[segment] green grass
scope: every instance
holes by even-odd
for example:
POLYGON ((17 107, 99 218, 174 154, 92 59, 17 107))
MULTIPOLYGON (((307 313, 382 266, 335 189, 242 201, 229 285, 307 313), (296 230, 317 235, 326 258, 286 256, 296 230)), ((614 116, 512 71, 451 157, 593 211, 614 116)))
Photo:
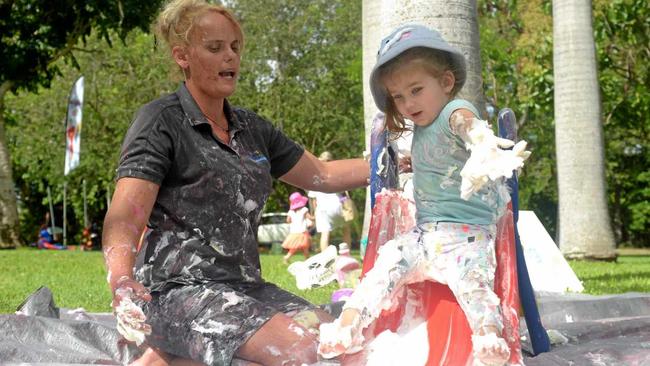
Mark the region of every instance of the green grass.
POLYGON ((620 255, 616 262, 573 261, 568 262, 583 284, 586 293, 597 295, 630 292, 650 292, 650 255, 620 255))
MULTIPOLYGON (((15 250, 0 250, 0 313, 13 313, 26 297, 41 286, 47 286, 52 290, 56 305, 60 307, 73 308, 81 307, 91 312, 109 312, 111 299, 106 280, 106 273, 101 252, 61 251, 51 251, 23 248, 15 250)), ((650 256, 645 252, 641 255, 621 255, 614 263, 570 261, 570 264, 585 286, 585 292, 591 294, 611 294, 629 292, 650 292, 650 256)), ((262 254, 261 259, 264 278, 316 304, 329 303, 331 294, 337 287, 334 283, 319 289, 303 291, 296 289, 295 279, 288 273, 280 255, 262 254)), ((292 261, 302 260, 302 256, 293 256, 292 261)))

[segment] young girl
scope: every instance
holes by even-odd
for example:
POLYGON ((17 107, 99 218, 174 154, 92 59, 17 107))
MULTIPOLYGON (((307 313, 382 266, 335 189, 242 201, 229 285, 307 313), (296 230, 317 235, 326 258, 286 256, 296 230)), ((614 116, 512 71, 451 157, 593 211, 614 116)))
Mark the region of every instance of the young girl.
POLYGON ((385 113, 386 127, 397 135, 405 131, 405 118, 414 122, 411 152, 417 228, 412 232, 389 241, 380 248, 377 260, 345 305, 341 316, 333 322, 321 325, 319 353, 327 358, 359 350, 363 340, 362 330, 378 317, 382 310, 390 307, 392 296, 398 289, 410 283, 431 280, 448 285, 465 313, 472 332, 473 353, 477 364, 503 365, 509 358, 509 348, 501 336, 502 324, 498 298, 493 290, 496 263, 494 243, 496 223, 510 197, 500 177, 512 175, 512 170, 521 167, 528 156, 524 142, 507 151, 497 148, 513 144, 496 138, 486 122, 478 120, 479 112, 470 102, 454 98, 466 79, 465 61, 461 53, 447 43, 438 32, 419 25, 406 25, 397 29, 382 41, 370 80, 370 86, 377 107, 385 113))
POLYGON ((309 199, 298 192, 294 192, 289 196, 290 204, 290 209, 288 212, 287 220, 290 224, 289 234, 285 239, 281 246, 289 251, 283 258, 283 262, 287 264, 290 257, 299 250, 301 249, 306 259, 309 255, 309 249, 311 245, 311 237, 308 230, 311 225, 310 223, 313 219, 306 206, 309 199))

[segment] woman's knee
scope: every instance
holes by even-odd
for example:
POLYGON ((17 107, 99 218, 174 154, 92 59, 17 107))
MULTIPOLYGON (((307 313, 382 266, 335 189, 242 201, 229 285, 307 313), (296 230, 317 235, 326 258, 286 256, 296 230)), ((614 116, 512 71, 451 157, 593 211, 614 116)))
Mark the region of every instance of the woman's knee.
POLYGON ((316 352, 318 343, 317 337, 291 318, 283 314, 279 313, 274 316, 266 323, 243 345, 239 349, 236 355, 240 358, 254 362, 270 366, 277 365, 300 365, 304 363, 310 364, 317 361, 317 356, 316 352))

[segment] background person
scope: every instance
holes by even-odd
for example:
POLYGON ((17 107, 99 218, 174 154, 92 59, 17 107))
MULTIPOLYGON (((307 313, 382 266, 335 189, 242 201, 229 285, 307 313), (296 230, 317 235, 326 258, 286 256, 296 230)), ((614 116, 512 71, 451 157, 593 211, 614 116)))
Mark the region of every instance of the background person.
POLYGON ((305 259, 309 257, 309 250, 311 246, 311 236, 308 229, 311 224, 312 217, 307 206, 308 198, 298 192, 294 192, 289 196, 290 208, 287 214, 287 220, 290 224, 289 233, 287 237, 282 244, 282 248, 287 249, 288 253, 283 258, 284 264, 288 264, 290 257, 299 250, 303 252, 305 259))
MULTIPOLYGON (((338 227, 342 227, 343 231, 343 241, 347 243, 351 243, 351 231, 350 224, 343 219, 342 214, 342 196, 337 193, 331 193, 319 191, 309 191, 308 196, 311 200, 316 223, 316 232, 320 234, 319 244, 321 252, 325 250, 329 245, 330 235, 333 230, 338 227)), ((333 156, 328 150, 320 154, 319 159, 324 162, 328 162, 333 160, 333 156)))
POLYGON ((184 81, 175 92, 146 104, 138 112, 124 139, 117 174, 116 189, 104 222, 103 247, 115 307, 126 296, 141 305, 152 331, 145 341, 152 347, 135 364, 162 364, 180 362, 226 366, 235 358, 262 365, 296 365, 316 363, 317 338, 290 316, 314 310, 323 320, 330 317, 306 301, 262 279, 256 232, 264 205, 272 189, 272 179, 276 178, 303 189, 334 192, 367 185, 369 166, 361 159, 322 162, 284 135, 280 130, 250 110, 231 106, 227 99, 235 92, 244 42, 242 30, 230 12, 221 7, 198 0, 178 0, 168 3, 155 23, 159 39, 166 42, 173 60, 183 73, 184 81), (147 228, 137 259, 135 249, 146 224, 147 228))

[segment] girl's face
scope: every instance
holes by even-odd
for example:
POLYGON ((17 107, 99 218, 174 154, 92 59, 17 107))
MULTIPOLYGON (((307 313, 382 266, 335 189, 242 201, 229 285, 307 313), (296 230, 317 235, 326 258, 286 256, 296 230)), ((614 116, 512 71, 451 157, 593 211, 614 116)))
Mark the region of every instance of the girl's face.
POLYGON ((235 27, 226 17, 219 13, 211 11, 201 17, 195 25, 190 36, 190 45, 185 47, 174 47, 173 53, 177 63, 184 69, 188 88, 193 91, 210 98, 226 98, 233 94, 235 90, 240 66, 240 53, 241 39, 235 27))
POLYGON ((451 100, 451 92, 454 86, 454 74, 448 70, 442 73, 440 77, 435 77, 422 66, 411 62, 399 67, 382 79, 389 95, 393 100, 398 111, 403 117, 413 121, 415 125, 423 127, 430 125, 437 117, 446 104, 451 100))

